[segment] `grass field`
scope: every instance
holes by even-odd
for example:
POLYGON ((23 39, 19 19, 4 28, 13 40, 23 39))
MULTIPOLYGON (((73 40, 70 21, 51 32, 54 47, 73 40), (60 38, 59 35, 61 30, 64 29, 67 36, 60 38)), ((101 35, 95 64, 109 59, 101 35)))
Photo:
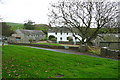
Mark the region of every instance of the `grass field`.
POLYGON ((49 43, 32 43, 35 44, 41 44, 48 45, 59 46, 63 46, 61 44, 49 43))
POLYGON ((15 31, 18 29, 23 29, 23 24, 17 23, 15 23, 7 22, 7 25, 11 26, 11 29, 15 31))
MULTIPOLYGON (((7 22, 7 25, 11 26, 11 29, 15 31, 18 29, 23 29, 24 25, 25 24, 19 23, 17 23, 7 22)), ((46 24, 35 24, 37 25, 34 30, 39 30, 48 31, 48 27, 46 26, 44 25, 46 24)))
POLYGON ((0 80, 2 79, 2 47, 0 45, 0 80))
POLYGON ((57 52, 50 51, 46 50, 37 49, 21 46, 9 45, 7 45, 3 47, 3 78, 117 78, 118 76, 118 61, 111 60, 109 59, 99 58, 82 55, 68 54, 57 52))

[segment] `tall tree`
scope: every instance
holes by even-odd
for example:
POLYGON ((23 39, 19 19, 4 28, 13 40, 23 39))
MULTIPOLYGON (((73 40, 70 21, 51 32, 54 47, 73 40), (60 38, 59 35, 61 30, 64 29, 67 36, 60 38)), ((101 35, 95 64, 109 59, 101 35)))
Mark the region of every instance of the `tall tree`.
POLYGON ((13 32, 15 31, 11 30, 11 26, 8 25, 4 22, 2 22, 2 42, 3 44, 1 45, 4 45, 4 39, 7 37, 11 36, 11 34, 15 33, 13 32))
POLYGON ((27 20, 25 24, 24 22, 24 29, 33 30, 35 29, 35 25, 34 24, 35 22, 30 21, 32 20, 27 20))
POLYGON ((52 3, 51 6, 49 17, 50 24, 53 26, 64 27, 65 27, 70 30, 73 34, 74 38, 75 37, 80 40, 81 43, 83 44, 87 44, 93 40, 97 35, 100 29, 104 27, 104 28, 107 27, 115 27, 115 20, 117 16, 117 10, 118 12, 117 3, 113 2, 108 2, 104 1, 98 2, 82 2, 79 0, 74 0, 76 1, 70 0, 62 0, 64 1, 60 1, 57 3, 52 3), (79 33, 78 35, 82 37, 82 39, 80 39, 73 33, 79 33), (96 28, 95 30, 91 31, 91 28, 94 28, 92 27, 96 28), (76 32, 74 31, 77 30, 76 32))

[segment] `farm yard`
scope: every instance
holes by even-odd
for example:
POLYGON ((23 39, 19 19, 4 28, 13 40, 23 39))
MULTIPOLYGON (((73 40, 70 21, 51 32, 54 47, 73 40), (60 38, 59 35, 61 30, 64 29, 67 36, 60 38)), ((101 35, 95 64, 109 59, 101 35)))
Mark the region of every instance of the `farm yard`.
POLYGON ((5 78, 118 78, 118 68, 119 70, 118 62, 120 61, 108 59, 102 58, 98 58, 89 56, 72 54, 68 54, 57 52, 45 50, 40 49, 36 49, 23 46, 9 45, 5 45, 3 48, 3 72, 2 77, 5 78))

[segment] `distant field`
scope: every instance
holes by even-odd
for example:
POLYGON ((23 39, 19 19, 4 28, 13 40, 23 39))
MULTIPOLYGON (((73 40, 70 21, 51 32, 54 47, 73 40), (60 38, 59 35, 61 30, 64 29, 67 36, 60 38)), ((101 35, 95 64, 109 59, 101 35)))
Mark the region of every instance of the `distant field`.
POLYGON ((23 29, 23 24, 17 23, 13 23, 7 22, 7 25, 9 25, 13 28, 11 29, 14 30, 14 31, 18 29, 23 29))
MULTIPOLYGON (((7 22, 7 25, 11 26, 12 30, 16 31, 18 29, 23 29, 24 25, 25 24, 19 23, 15 23, 7 22)), ((48 28, 45 24, 36 24, 36 26, 34 30, 42 30, 46 32, 47 32, 48 28)))

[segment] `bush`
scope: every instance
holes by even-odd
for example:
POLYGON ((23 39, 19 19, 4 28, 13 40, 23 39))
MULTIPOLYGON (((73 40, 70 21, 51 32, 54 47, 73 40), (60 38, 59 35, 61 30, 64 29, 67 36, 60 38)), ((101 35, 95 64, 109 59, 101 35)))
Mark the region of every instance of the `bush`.
POLYGON ((59 43, 65 44, 69 44, 69 42, 67 41, 59 41, 59 43))
POLYGON ((29 42, 32 43, 33 41, 33 39, 29 39, 29 42))
POLYGON ((56 38, 52 38, 51 41, 57 41, 57 39, 56 38))

